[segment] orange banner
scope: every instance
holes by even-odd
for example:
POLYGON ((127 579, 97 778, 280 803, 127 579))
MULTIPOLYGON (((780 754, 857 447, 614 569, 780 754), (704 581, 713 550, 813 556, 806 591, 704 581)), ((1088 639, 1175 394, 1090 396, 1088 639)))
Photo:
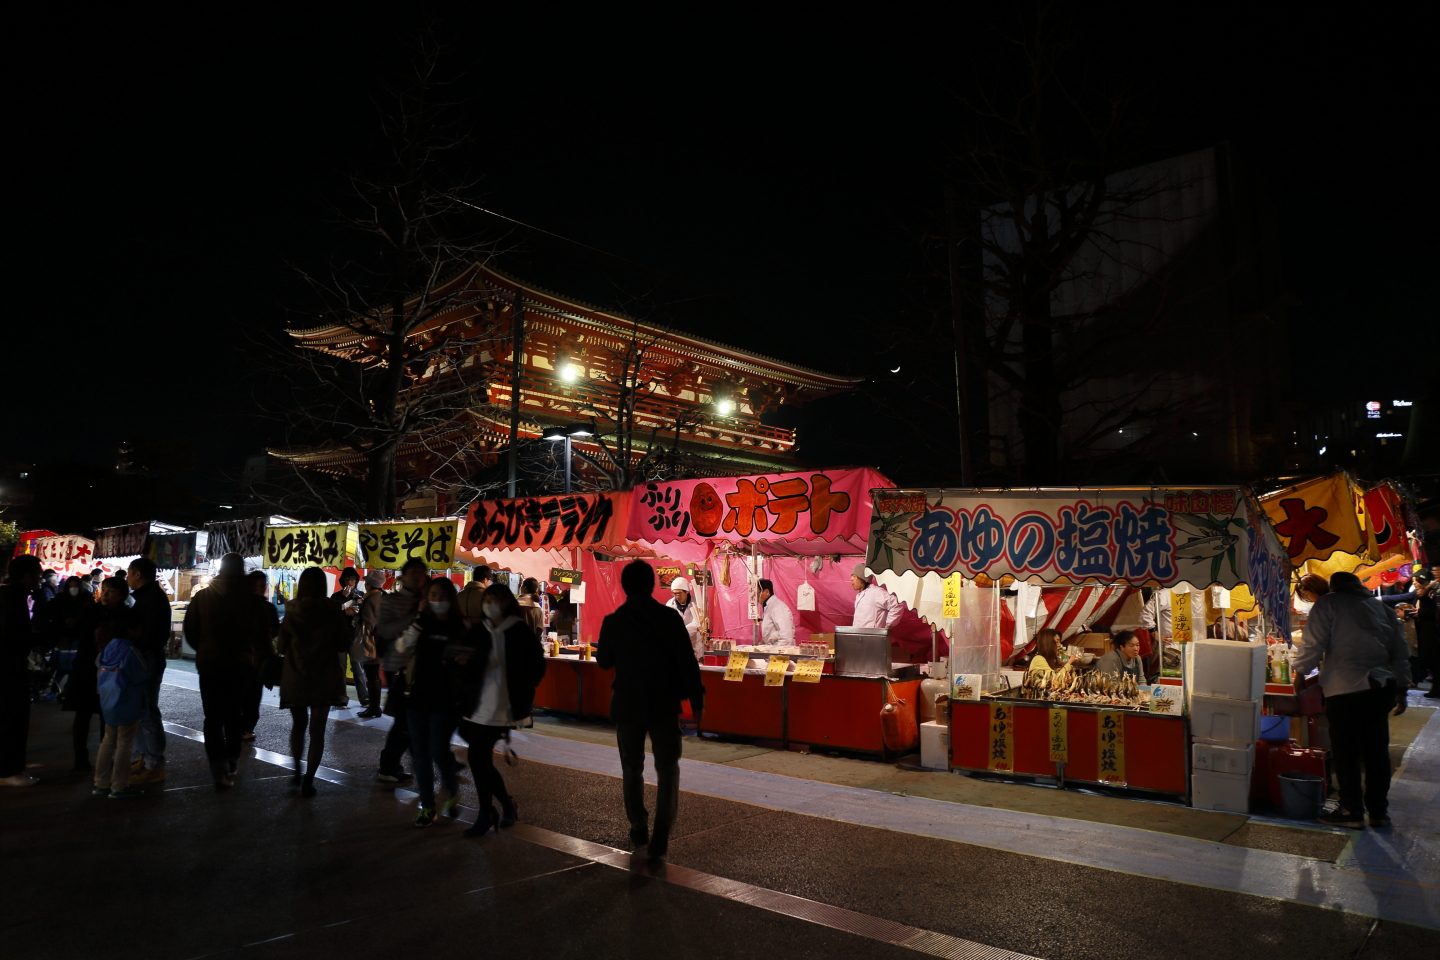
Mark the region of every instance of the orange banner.
POLYGON ((1297 567, 1309 559, 1322 560, 1337 552, 1360 554, 1367 552, 1367 537, 1357 513, 1355 490, 1343 472, 1279 491, 1262 498, 1262 505, 1270 519, 1292 566, 1297 567))

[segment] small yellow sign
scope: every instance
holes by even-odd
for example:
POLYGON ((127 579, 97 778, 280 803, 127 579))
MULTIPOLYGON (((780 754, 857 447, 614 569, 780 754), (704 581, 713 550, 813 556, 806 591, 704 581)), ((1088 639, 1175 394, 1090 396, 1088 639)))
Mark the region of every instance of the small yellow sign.
POLYGON ((729 657, 724 678, 726 681, 741 682, 749 660, 749 655, 741 651, 732 651, 729 657))
POLYGON ((1009 704, 997 702, 991 704, 990 711, 989 742, 989 770, 999 772, 1012 772, 1014 749, 1013 709, 1009 704))
POLYGON ((958 618, 960 614, 960 604, 961 576, 956 573, 946 577, 943 583, 942 608, 942 616, 946 618, 958 618))
POLYGON ((767 665, 764 685, 768 687, 773 686, 782 686, 790 662, 788 657, 779 655, 769 657, 767 665))
POLYGON ((1115 711, 1103 711, 1098 715, 1097 736, 1098 764, 1098 778, 1102 783, 1126 784, 1126 767, 1124 730, 1125 714, 1115 711))
POLYGON ((1179 593, 1172 592, 1171 600, 1172 614, 1172 637, 1174 642, 1187 643, 1192 640, 1192 600, 1193 594, 1189 592, 1179 593))
POLYGON ((823 673, 824 661, 815 659, 797 661, 793 681, 799 683, 818 683, 823 673))
POLYGON ((1049 759, 1053 762, 1062 763, 1068 761, 1068 711, 1063 708, 1049 708, 1048 713, 1048 725, 1049 759))

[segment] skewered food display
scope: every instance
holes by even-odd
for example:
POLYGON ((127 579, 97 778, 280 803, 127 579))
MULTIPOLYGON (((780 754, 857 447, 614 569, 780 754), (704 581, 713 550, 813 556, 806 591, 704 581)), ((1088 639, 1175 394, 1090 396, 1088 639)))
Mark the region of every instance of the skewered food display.
POLYGON ((1027 673, 1021 685, 1020 696, 1026 699, 1057 701, 1097 705, 1131 706, 1141 702, 1141 689, 1131 674, 1118 675, 1076 671, 1068 664, 1057 671, 1046 673, 1027 673))

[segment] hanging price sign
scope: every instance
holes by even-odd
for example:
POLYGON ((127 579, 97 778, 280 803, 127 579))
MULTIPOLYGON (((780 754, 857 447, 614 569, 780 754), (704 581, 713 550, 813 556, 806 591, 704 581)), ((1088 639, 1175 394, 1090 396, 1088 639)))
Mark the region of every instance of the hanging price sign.
POLYGON ((956 573, 945 578, 943 583, 942 606, 942 617, 954 619, 960 617, 960 604, 961 576, 956 573))
POLYGON ((823 673, 823 661, 812 659, 797 661, 793 681, 799 683, 818 683, 823 673))
POLYGON ((1062 708, 1049 708, 1048 713, 1048 727, 1049 759, 1053 762, 1062 763, 1068 761, 1068 712, 1062 708))
POLYGON ((1195 595, 1190 592, 1180 593, 1172 593, 1171 599, 1172 613, 1172 637, 1175 642, 1188 643, 1193 639, 1192 616, 1192 597, 1195 595))
POLYGON ((790 662, 788 657, 776 655, 768 659, 764 685, 768 687, 773 686, 782 686, 790 662))
POLYGON ((992 703, 990 710, 989 741, 989 770, 999 772, 1009 772, 1013 771, 1014 737, 1012 709, 1007 703, 992 703))
POLYGON ((729 657, 724 678, 727 681, 740 682, 743 678, 744 672, 748 664, 749 658, 747 653, 739 651, 732 651, 729 657))
POLYGON ((1114 711, 1103 711, 1099 715, 1097 747, 1098 753, 1098 778, 1101 782, 1122 784, 1126 782, 1126 770, 1124 728, 1124 714, 1114 711))

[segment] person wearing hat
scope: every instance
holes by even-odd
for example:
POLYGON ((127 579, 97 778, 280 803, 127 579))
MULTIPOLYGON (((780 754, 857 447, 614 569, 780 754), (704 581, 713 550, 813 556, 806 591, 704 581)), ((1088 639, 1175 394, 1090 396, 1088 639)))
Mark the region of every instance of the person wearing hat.
POLYGON ((677 611, 684 622, 697 662, 704 658, 704 618, 697 604, 693 601, 690 582, 685 577, 676 577, 670 584, 672 598, 665 606, 677 611))
POLYGON ((870 583, 866 574, 866 565, 863 561, 856 564, 852 570, 851 583, 856 593, 852 626, 862 628, 876 628, 887 629, 897 624, 902 612, 898 598, 877 583, 870 583))
POLYGON ((790 645, 794 643, 794 625, 792 612, 786 604, 775 596, 774 586, 771 580, 762 578, 757 581, 757 600, 762 611, 761 628, 761 640, 767 644, 790 645))
POLYGON ((1297 683, 1318 666, 1340 795, 1338 808, 1320 817, 1322 822, 1354 829, 1363 829, 1367 812, 1371 827, 1389 827, 1388 796, 1391 774, 1388 719, 1392 709, 1397 716, 1405 712, 1410 676, 1409 652, 1395 615, 1373 596, 1353 573, 1336 573, 1329 579, 1330 592, 1318 598, 1311 611, 1293 667, 1297 683))

